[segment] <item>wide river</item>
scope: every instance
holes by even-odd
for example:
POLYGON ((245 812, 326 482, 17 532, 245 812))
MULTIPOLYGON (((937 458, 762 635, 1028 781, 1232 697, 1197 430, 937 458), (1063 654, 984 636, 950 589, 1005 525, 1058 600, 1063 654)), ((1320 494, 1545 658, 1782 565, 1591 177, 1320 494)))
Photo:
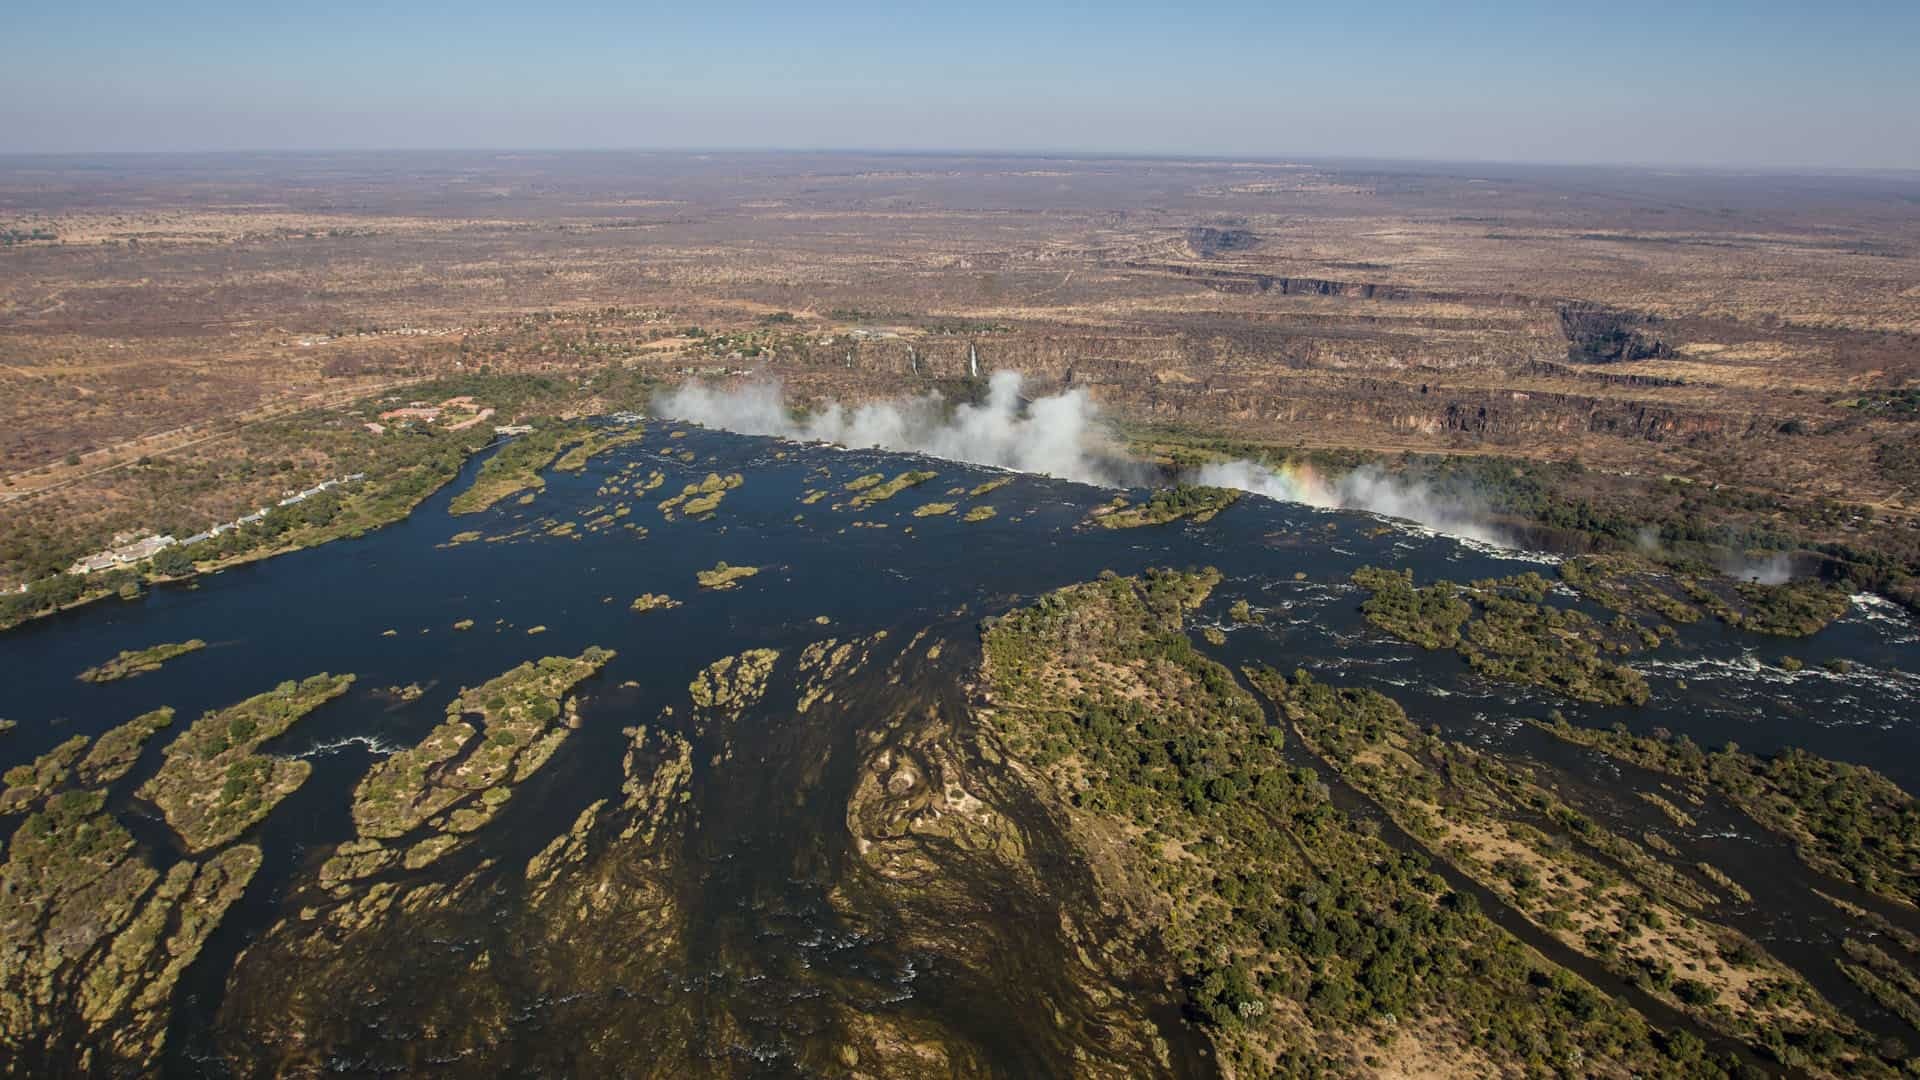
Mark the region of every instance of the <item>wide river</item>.
MULTIPOLYGON (((596 457, 582 473, 549 472, 537 498, 458 518, 446 509, 479 464, 401 523, 364 536, 234 569, 132 601, 100 602, 0 636, 0 714, 18 725, 0 738, 0 763, 20 764, 76 733, 96 733, 162 704, 188 718, 314 672, 354 672, 358 682, 265 749, 311 760, 314 775, 257 830, 266 863, 183 982, 169 1046, 170 1072, 222 1072, 219 1015, 230 971, 252 939, 287 915, 287 896, 325 848, 352 836, 347 810, 354 785, 376 759, 413 744, 441 719, 451 696, 529 659, 605 646, 619 656, 580 689, 584 726, 482 840, 503 850, 535 849, 565 828, 589 801, 618 793, 625 727, 658 721, 707 663, 757 646, 796 651, 821 637, 962 627, 1103 571, 1217 565, 1226 579, 1199 617, 1227 633, 1225 646, 1201 646, 1232 666, 1255 660, 1386 693, 1448 735, 1557 764, 1608 783, 1608 766, 1521 723, 1560 708, 1575 724, 1683 731, 1709 747, 1731 740, 1762 754, 1790 745, 1879 769, 1910 790, 1920 790, 1920 627, 1894 607, 1864 596, 1835 624, 1809 640, 1766 639, 1707 620, 1682 628, 1677 641, 1632 659, 1654 691, 1646 707, 1597 707, 1475 677, 1455 653, 1421 651, 1369 628, 1348 575, 1367 563, 1411 568, 1419 581, 1555 572, 1550 557, 1459 542, 1366 516, 1247 498, 1209 522, 1113 531, 1085 526, 1087 513, 1115 492, 1026 475, 981 498, 947 494, 1006 474, 908 455, 793 444, 654 424, 643 442, 596 457), (210 644, 149 674, 95 686, 74 676, 119 651, 198 637, 210 644), (746 477, 708 521, 663 520, 653 503, 713 471, 746 477), (867 510, 832 509, 849 479, 912 468, 936 469, 938 478, 867 510), (633 464, 666 473, 666 485, 641 498, 597 494, 608 478, 633 464), (731 592, 701 591, 693 576, 720 561, 763 569, 731 592), (628 604, 649 591, 685 601, 675 609, 636 615, 628 604), (599 507, 627 501, 632 514, 611 526, 587 529, 599 507), (956 514, 915 518, 915 508, 934 500, 960 503, 956 514), (1234 623, 1225 612, 1244 598, 1265 623, 1234 623), (965 523, 960 514, 980 503, 998 508, 991 520, 965 523), (382 692, 411 683, 426 691, 408 702, 382 692), (449 543, 467 529, 505 540, 449 543), (1794 673, 1776 664, 1789 652, 1806 663, 1794 673), (833 493, 813 506, 801 502, 809 488, 833 493), (1836 657, 1851 661, 1843 674, 1821 666, 1836 657), (571 521, 569 536, 542 526, 571 521)), ((937 968, 869 931, 851 936, 820 899, 837 868, 812 881, 790 881, 793 845, 844 825, 830 813, 771 824, 725 808, 756 805, 752 769, 727 771, 724 791, 696 768, 693 799, 706 807, 688 839, 705 876, 687 931, 692 948, 754 941, 766 972, 839 968, 859 1009, 985 1010, 937 968)), ((763 983, 690 970, 669 993, 750 998, 724 1036, 749 1071, 786 1070, 784 998, 763 983)), ((1791 961, 1829 947, 1821 925, 1835 914, 1758 890, 1741 925, 1791 961)), ((1782 863, 1779 840, 1709 818, 1687 837, 1752 887, 1752 868, 1782 863)), ((409 1060, 372 1024, 336 1057, 341 1068, 396 1066, 409 1060)), ((1012 1042, 989 1051, 1010 1068, 1045 1065, 1012 1042)), ((565 1037, 530 1006, 521 1039, 565 1037)), ((171 839, 152 811, 132 806, 151 822, 136 835, 160 849, 171 839)), ((1851 1007, 1866 1008, 1844 981, 1820 984, 1851 1007)), ((1631 826, 1683 832, 1652 816, 1631 826)), ((150 746, 132 783, 158 765, 150 746)))

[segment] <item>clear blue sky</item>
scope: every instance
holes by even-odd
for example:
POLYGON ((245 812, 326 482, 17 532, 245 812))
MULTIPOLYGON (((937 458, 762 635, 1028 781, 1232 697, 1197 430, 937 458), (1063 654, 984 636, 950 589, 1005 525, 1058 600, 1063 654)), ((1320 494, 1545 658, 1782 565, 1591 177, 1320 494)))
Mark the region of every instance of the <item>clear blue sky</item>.
POLYGON ((1285 4, 1226 0, 1188 10, 1135 3, 1075 4, 951 0, 940 5, 812 2, 625 4, 388 3, 10 0, 0 21, 0 152, 147 150, 398 148, 735 147, 1042 150, 1787 166, 1920 168, 1920 2, 1444 3, 1285 4))

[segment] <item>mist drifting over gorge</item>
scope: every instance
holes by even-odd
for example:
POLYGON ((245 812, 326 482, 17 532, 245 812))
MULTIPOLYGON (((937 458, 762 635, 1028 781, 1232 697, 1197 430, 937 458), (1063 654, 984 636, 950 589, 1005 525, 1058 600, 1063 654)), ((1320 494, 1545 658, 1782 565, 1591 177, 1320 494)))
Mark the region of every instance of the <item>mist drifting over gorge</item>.
MULTIPOLYGON (((1111 487, 1138 487, 1155 481, 1149 465, 1127 458, 1105 438, 1098 408, 1083 388, 1032 399, 1023 398, 1021 374, 1005 370, 991 376, 985 401, 951 406, 938 394, 848 406, 829 400, 797 416, 778 381, 760 380, 721 388, 693 380, 654 398, 654 411, 661 416, 731 432, 908 452, 1111 487)), ((1308 466, 1289 463, 1277 469, 1244 459, 1206 464, 1181 479, 1324 509, 1353 509, 1411 521, 1441 533, 1490 543, 1507 544, 1485 521, 1478 508, 1440 497, 1423 485, 1403 482, 1370 465, 1330 479, 1308 466)))
POLYGON ((1242 459, 1203 465, 1190 476, 1191 482, 1230 488, 1325 509, 1353 509, 1415 522, 1441 534, 1510 547, 1512 543, 1486 523, 1484 509, 1461 500, 1444 498, 1425 485, 1402 481, 1373 466, 1362 466, 1331 480, 1310 466, 1289 464, 1276 469, 1242 459))
POLYGON ((777 381, 758 381, 724 389, 693 382, 656 398, 653 406, 660 415, 733 432, 829 442, 850 447, 898 450, 1107 486, 1134 486, 1147 480, 1146 468, 1127 469, 1117 451, 1105 446, 1097 428, 1097 410, 1084 390, 1076 389, 1022 403, 1020 374, 1000 371, 990 379, 987 398, 979 404, 964 403, 951 407, 937 394, 846 407, 830 400, 797 419, 777 381))

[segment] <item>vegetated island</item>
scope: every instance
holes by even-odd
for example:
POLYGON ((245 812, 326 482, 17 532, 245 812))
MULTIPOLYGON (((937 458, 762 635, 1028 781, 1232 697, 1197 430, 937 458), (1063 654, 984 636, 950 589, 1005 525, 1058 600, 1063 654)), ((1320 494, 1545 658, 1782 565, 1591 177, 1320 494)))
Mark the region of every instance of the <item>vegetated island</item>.
POLYGON ((993 505, 984 504, 971 507, 961 520, 967 523, 976 523, 988 520, 996 516, 998 510, 993 505))
POLYGON ((92 788, 118 781, 132 768, 149 737, 172 724, 174 710, 164 707, 145 713, 91 741, 83 734, 67 739, 29 763, 13 766, 2 775, 6 788, 0 791, 0 814, 16 813, 72 782, 92 788))
POLYGON ((181 643, 165 643, 138 650, 121 651, 115 658, 81 672, 77 677, 81 681, 99 683, 114 681, 157 670, 168 660, 204 648, 206 641, 195 638, 181 643))
MULTIPOLYGON (((1067 587, 988 625, 984 637, 982 724, 997 775, 1022 779, 1061 822, 1067 840, 1088 857, 1093 886, 1118 921, 1083 976, 1158 983, 1163 964, 1173 966, 1187 1011, 1232 1075, 1348 1075, 1376 1071, 1393 1059, 1413 1061, 1412 1072, 1497 1075, 1547 1061, 1574 1073, 1717 1075, 1728 1065, 1689 1031, 1656 1032, 1640 1013, 1540 954, 1484 915, 1474 894, 1454 888, 1419 852, 1399 850, 1333 806, 1317 774, 1282 755, 1282 733, 1227 670, 1196 651, 1181 630, 1184 618, 1212 589, 1218 573, 1155 573, 1067 587)), ((1114 1016, 1104 1024, 1116 1049, 1139 1036, 1114 1016)), ((969 844, 1018 853, 1017 840, 967 834, 969 844)), ((856 824, 879 813, 849 812, 856 824)))
POLYGON ((1561 579, 1583 596, 1619 613, 1661 619, 1681 625, 1698 621, 1705 610, 1731 626, 1753 632, 1786 637, 1804 637, 1818 632, 1846 613, 1851 603, 1848 592, 1832 584, 1810 579, 1792 580, 1775 584, 1734 580, 1710 567, 1696 563, 1664 568, 1632 554, 1582 555, 1565 560, 1560 567, 1561 579))
POLYGON ((1371 689, 1336 689, 1299 670, 1290 678, 1258 664, 1247 671, 1249 681, 1278 707, 1309 749, 1382 809, 1425 848, 1479 884, 1543 932, 1702 1026, 1754 1046, 1809 1046, 1800 1062, 1846 1070, 1878 1059, 1877 1042, 1821 996, 1801 973, 1781 962, 1732 925, 1716 921, 1721 904, 1741 903, 1742 889, 1722 872, 1702 873, 1718 892, 1691 877, 1669 843, 1663 859, 1570 806, 1545 781, 1551 770, 1529 768, 1417 727, 1395 701, 1371 689))
POLYGON ((1724 622, 1741 629, 1774 636, 1795 637, 1811 636, 1845 614, 1851 604, 1848 594, 1840 588, 1817 581, 1801 580, 1772 584, 1748 581, 1733 581, 1701 575, 1678 578, 1685 593, 1724 622))
POLYGON ((485 461, 469 486, 449 501, 449 514, 464 515, 484 511, 504 499, 523 492, 533 493, 546 487, 540 471, 550 465, 569 446, 586 438, 588 431, 584 424, 555 422, 537 428, 508 442, 485 461))
POLYGON ((689 694, 698 714, 734 720, 765 694, 773 668, 780 655, 779 649, 756 648, 715 661, 700 671, 689 684, 689 694))
POLYGON ((541 768, 579 723, 572 689, 615 657, 614 651, 591 646, 576 658, 554 656, 523 664, 460 695, 447 707, 446 719, 416 745, 376 764, 355 789, 351 812, 359 838, 340 847, 322 870, 322 881, 329 886, 370 874, 397 862, 415 870, 436 861, 459 843, 459 837, 483 827, 512 797, 515 787, 541 768), (389 847, 385 842, 405 837, 426 825, 428 834, 410 844, 389 847))
POLYGON ((937 471, 910 470, 898 474, 891 479, 882 482, 879 474, 868 474, 846 485, 847 490, 856 492, 851 504, 857 509, 866 508, 887 500, 907 489, 923 484, 938 477, 937 471))
POLYGON ((1663 620, 1670 624, 1686 625, 1700 621, 1704 613, 1686 598, 1675 594, 1679 587, 1673 575, 1635 556, 1612 554, 1577 556, 1563 560, 1558 569, 1562 581, 1585 598, 1618 613, 1663 620))
POLYGON ((591 459, 616 448, 639 443, 644 437, 644 427, 637 423, 632 425, 593 427, 579 443, 571 448, 556 461, 554 466, 557 470, 569 472, 582 472, 591 459))
POLYGON ((596 1047, 595 1059, 657 1063, 660 1047, 644 1035, 669 1008, 636 1008, 620 987, 643 971, 661 970, 683 951, 687 914, 680 905, 678 860, 693 768, 691 745, 674 731, 629 727, 617 791, 589 802, 568 822, 499 821, 579 722, 575 679, 612 655, 592 648, 577 657, 551 657, 514 669, 462 693, 444 722, 417 745, 371 770, 354 793, 355 836, 335 849, 318 871, 297 884, 284 917, 255 941, 235 969, 223 1017, 252 1032, 243 1053, 254 1062, 312 1053, 315 1030, 336 1015, 361 1015, 368 1002, 350 989, 403 970, 437 988, 414 1016, 435 1032, 421 1037, 432 1049, 504 1029, 520 1006, 493 991, 495 983, 468 952, 416 953, 413 946, 472 916, 500 929, 503 941, 541 944, 522 953, 534 983, 594 988, 587 995, 606 1018, 597 1030, 621 1029, 620 1047, 596 1047), (530 853, 518 841, 551 834, 551 841, 530 853), (503 905, 497 888, 508 883, 517 896, 503 905), (515 850, 510 856, 481 837, 495 838, 515 850))
POLYGON ((760 567, 746 566, 730 566, 724 561, 720 561, 711 569, 697 572, 696 577, 700 587, 716 590, 736 589, 738 581, 757 575, 760 571, 760 567))
POLYGON ((631 603, 630 608, 633 612, 640 613, 657 610, 666 610, 681 606, 682 602, 673 598, 666 594, 645 593, 638 597, 631 603))
POLYGON ((208 712, 165 748, 161 769, 138 789, 139 796, 157 805, 188 851, 197 853, 228 843, 265 816, 278 803, 302 785, 312 770, 309 762, 256 753, 262 743, 285 732, 296 721, 347 690, 355 676, 319 674, 299 682, 288 681, 269 691, 223 709, 208 712))
POLYGON ((727 492, 742 486, 745 478, 738 472, 723 476, 712 472, 699 483, 686 485, 680 494, 661 501, 657 507, 667 520, 673 520, 676 511, 689 518, 699 518, 713 513, 721 503, 727 492))
POLYGON ((1360 609, 1374 626, 1426 649, 1453 648, 1483 676, 1541 687, 1576 699, 1607 704, 1643 704, 1651 694, 1642 675, 1630 668, 1605 658, 1660 644, 1661 635, 1622 615, 1612 626, 1603 626, 1582 612, 1542 603, 1552 584, 1534 573, 1474 582, 1466 587, 1442 580, 1416 589, 1411 573, 1368 566, 1356 571, 1351 580, 1371 594, 1360 609))
POLYGON ((1558 717, 1555 722, 1536 725, 1561 738, 1644 768, 1677 777, 1700 791, 1715 791, 1763 826, 1793 841, 1802 860, 1814 869, 1906 905, 1920 907, 1920 809, 1909 794, 1871 768, 1832 761, 1794 747, 1765 759, 1731 745, 1709 752, 1682 734, 1637 735, 1620 727, 1604 730, 1577 727, 1558 717))
POLYGON ((92 740, 77 735, 36 761, 8 771, 0 813, 27 814, 12 836, 0 875, 0 1051, 12 1066, 57 1073, 70 1068, 110 1075, 150 1074, 165 1045, 177 983, 262 863, 259 847, 231 842, 305 775, 305 763, 259 782, 245 750, 345 686, 352 676, 319 676, 209 714, 166 747, 161 772, 140 791, 162 802, 168 820, 188 839, 188 854, 161 870, 108 808, 108 787, 128 776, 150 738, 172 724, 173 709, 155 709, 92 740))
POLYGON ((1197 523, 1205 523, 1238 500, 1242 493, 1233 489, 1199 485, 1181 484, 1153 491, 1147 502, 1137 506, 1129 505, 1124 496, 1118 496, 1110 503, 1093 511, 1091 517, 1104 528, 1119 529, 1158 525, 1182 519, 1190 519, 1197 523))

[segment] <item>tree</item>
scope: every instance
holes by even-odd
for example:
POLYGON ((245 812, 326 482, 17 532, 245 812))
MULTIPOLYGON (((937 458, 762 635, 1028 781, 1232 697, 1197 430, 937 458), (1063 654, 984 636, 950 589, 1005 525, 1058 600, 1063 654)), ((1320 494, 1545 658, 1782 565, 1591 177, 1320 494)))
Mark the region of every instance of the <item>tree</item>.
POLYGON ((179 544, 161 550, 153 556, 151 563, 154 574, 166 577, 181 577, 193 574, 197 568, 193 559, 179 544))

